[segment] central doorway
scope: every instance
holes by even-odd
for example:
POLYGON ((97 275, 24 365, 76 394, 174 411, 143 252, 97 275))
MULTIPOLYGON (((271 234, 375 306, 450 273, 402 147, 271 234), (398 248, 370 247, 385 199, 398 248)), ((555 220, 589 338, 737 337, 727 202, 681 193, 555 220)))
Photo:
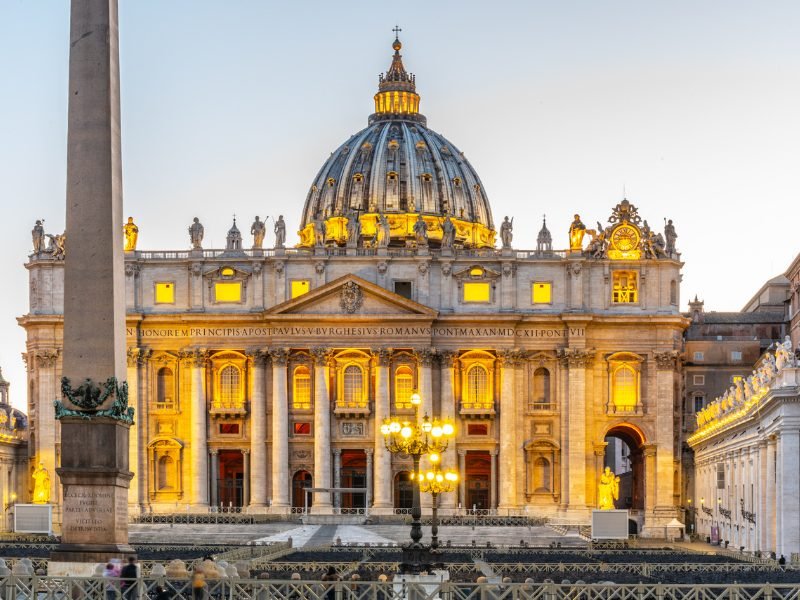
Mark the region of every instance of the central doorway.
MULTIPOLYGON (((341 457, 340 487, 349 488, 366 488, 366 453, 362 450, 342 450, 341 457)), ((341 492, 341 509, 362 509, 366 508, 366 494, 362 492, 341 492)))
POLYGON ((467 451, 465 458, 465 482, 466 504, 464 508, 471 510, 485 510, 490 508, 491 457, 489 451, 467 451))
POLYGON ((411 472, 407 471, 401 471, 396 474, 394 478, 394 508, 399 509, 411 509, 413 504, 413 483, 411 479, 411 472))
POLYGON ((243 476, 244 472, 243 463, 243 456, 240 450, 219 450, 218 494, 219 505, 224 508, 234 507, 238 508, 243 506, 243 476))

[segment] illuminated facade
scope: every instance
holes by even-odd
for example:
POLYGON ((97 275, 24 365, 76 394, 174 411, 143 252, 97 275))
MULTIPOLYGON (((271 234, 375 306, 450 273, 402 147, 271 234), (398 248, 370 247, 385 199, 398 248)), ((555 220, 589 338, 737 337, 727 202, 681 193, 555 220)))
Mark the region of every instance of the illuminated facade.
MULTIPOLYGON (((678 312, 681 261, 671 238, 651 231, 627 199, 616 205, 604 230, 585 230, 591 239, 585 250, 553 251, 551 234, 543 225, 537 250, 512 249, 510 223, 501 227, 502 250, 494 249, 496 232, 486 194, 474 170, 451 143, 425 126, 413 77, 405 72, 395 40, 392 67, 382 78, 370 124, 333 153, 315 178, 305 204, 297 247, 245 248, 234 224, 225 250, 202 249, 199 222, 192 227, 192 250, 126 252, 130 401, 136 409, 136 424, 131 431, 131 510, 171 512, 229 505, 284 514, 305 507, 304 488, 365 487, 365 493, 314 493, 310 510, 321 514, 354 510, 385 514, 409 507, 409 460, 388 454, 379 427, 389 414, 413 414, 409 397, 415 389, 422 395, 422 412, 455 420, 457 436, 444 455, 443 467, 459 470, 459 489, 441 496, 442 510, 479 509, 557 516, 585 521, 593 507, 608 438, 617 438, 628 447, 631 495, 619 499, 647 535, 660 536, 678 506, 679 350, 688 320, 678 312)), ((43 250, 30 257, 30 312, 19 320, 27 333, 30 407, 36 411, 32 457, 52 470, 59 461, 59 430, 50 407, 59 390, 64 261, 43 250)), ((58 498, 57 478, 53 478, 53 498, 58 498)))

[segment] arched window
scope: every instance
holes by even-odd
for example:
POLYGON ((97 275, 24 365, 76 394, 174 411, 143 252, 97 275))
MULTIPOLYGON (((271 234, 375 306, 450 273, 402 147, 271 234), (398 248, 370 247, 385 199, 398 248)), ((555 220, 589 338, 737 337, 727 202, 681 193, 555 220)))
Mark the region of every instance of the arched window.
POLYGON ((551 491, 551 472, 550 463, 546 458, 540 457, 534 461, 534 493, 547 493, 551 491))
POLYGON ((623 364, 616 369, 613 373, 613 377, 612 392, 613 390, 612 402, 617 411, 622 410, 634 410, 638 402, 638 394, 637 375, 635 370, 629 365, 623 364))
POLYGON ((293 378, 293 409, 307 410, 311 408, 311 386, 310 371, 307 366, 302 365, 295 368, 293 378))
POLYGON ((175 464, 174 460, 171 456, 166 455, 159 457, 158 464, 157 480, 158 490, 169 490, 175 488, 175 464))
POLYGON ((241 403, 241 383, 240 372, 238 368, 232 365, 228 365, 220 371, 220 397, 219 399, 221 406, 225 408, 239 406, 241 403))
POLYGON ((550 381, 550 374, 548 369, 541 367, 534 370, 533 381, 533 409, 546 410, 550 407, 551 400, 550 381))
POLYGON ((168 367, 161 367, 157 373, 157 389, 156 400, 159 408, 172 408, 174 405, 174 375, 172 369, 168 367))
POLYGON ((364 386, 362 369, 356 365, 349 365, 344 369, 343 376, 343 401, 346 408, 364 407, 366 403, 364 400, 364 386))
POLYGON ((488 387, 488 375, 486 369, 481 365, 474 365, 469 368, 467 374, 466 407, 476 409, 488 409, 492 407, 488 387))
POLYGON ((413 372, 410 366, 404 365, 398 367, 395 372, 395 405, 397 409, 410 409, 412 406, 410 399, 414 389, 413 372))

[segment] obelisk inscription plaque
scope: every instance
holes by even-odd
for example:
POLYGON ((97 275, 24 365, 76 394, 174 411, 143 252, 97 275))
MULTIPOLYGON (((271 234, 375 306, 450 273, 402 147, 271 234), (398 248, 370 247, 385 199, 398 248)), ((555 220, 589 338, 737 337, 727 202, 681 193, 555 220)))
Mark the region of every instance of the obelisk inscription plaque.
POLYGON ((62 398, 55 403, 56 417, 61 423, 61 464, 57 470, 63 486, 62 542, 51 556, 51 561, 97 562, 129 552, 127 525, 127 497, 130 478, 128 444, 133 411, 127 407, 126 368, 122 194, 117 0, 72 0, 70 20, 69 92, 66 209, 66 239, 64 290, 64 324, 62 398))

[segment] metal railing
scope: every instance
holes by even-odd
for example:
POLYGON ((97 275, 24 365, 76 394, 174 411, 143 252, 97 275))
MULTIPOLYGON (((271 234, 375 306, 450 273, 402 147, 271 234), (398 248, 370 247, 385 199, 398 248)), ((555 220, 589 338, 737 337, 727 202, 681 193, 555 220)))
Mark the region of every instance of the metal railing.
MULTIPOLYGON (((199 597, 244 600, 300 600, 422 600, 436 598, 451 600, 660 600, 732 600, 795 599, 798 594, 798 584, 632 584, 480 583, 413 583, 274 581, 224 578, 206 581, 204 593, 199 597)), ((10 576, 0 578, 0 594, 4 598, 70 598, 74 600, 95 600, 106 597, 105 590, 114 582, 101 578, 22 577, 10 576)), ((157 587, 164 588, 174 600, 190 600, 194 597, 190 579, 146 578, 122 582, 131 588, 125 597, 140 600, 154 596, 157 587)))

